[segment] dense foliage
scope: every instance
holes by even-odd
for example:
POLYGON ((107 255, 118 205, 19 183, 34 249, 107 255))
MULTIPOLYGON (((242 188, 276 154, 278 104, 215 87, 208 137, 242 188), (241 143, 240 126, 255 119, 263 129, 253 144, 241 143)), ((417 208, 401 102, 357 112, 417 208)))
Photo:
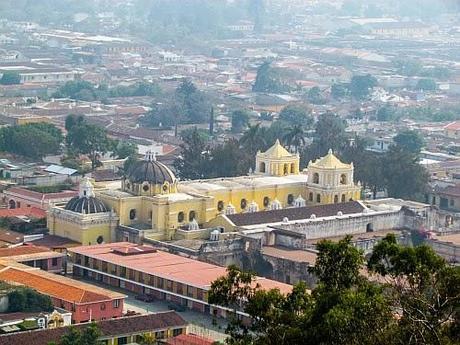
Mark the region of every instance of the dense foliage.
POLYGON ((8 293, 8 312, 48 312, 53 310, 52 302, 49 296, 42 295, 36 291, 29 288, 18 288, 8 293))
POLYGON ((46 155, 59 153, 63 139, 63 136, 60 130, 52 124, 44 123, 32 123, 28 124, 0 128, 0 151, 10 152, 11 153, 20 155, 34 159, 40 159, 46 155))
POLYGON ((91 323, 90 325, 81 330, 74 327, 70 327, 66 333, 62 335, 60 340, 57 342, 52 342, 48 345, 101 345, 104 343, 97 339, 101 336, 101 332, 99 328, 96 323, 91 323))
POLYGON ((5 71, 0 79, 0 84, 3 85, 12 85, 19 84, 21 79, 19 74, 15 72, 13 72, 7 71, 6 73, 5 71))
POLYGON ((370 280, 361 274, 365 262, 362 252, 353 246, 349 236, 339 242, 323 241, 318 244, 318 257, 312 272, 318 277, 318 285, 310 293, 302 282, 295 285, 291 293, 284 295, 277 290, 262 290, 254 280, 254 274, 240 270, 234 266, 228 267, 228 274, 213 282, 209 296, 209 302, 227 307, 235 312, 243 311, 251 317, 252 323, 243 323, 239 318, 233 318, 227 329, 229 337, 225 343, 235 345, 274 344, 278 345, 315 344, 328 345, 373 344, 421 344, 427 345, 456 344, 460 339, 458 328, 460 317, 460 268, 450 266, 428 247, 404 248, 398 245, 393 235, 388 235, 376 247, 369 261, 368 269, 374 279, 370 280), (377 283, 388 276, 392 278, 388 283, 377 283))

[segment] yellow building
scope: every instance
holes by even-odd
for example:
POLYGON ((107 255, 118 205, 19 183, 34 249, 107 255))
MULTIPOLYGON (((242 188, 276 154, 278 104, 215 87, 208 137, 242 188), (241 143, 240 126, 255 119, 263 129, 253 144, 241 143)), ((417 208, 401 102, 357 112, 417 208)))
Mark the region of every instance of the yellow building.
MULTIPOLYGON (((66 210, 57 207, 50 211, 48 221, 51 233, 71 238, 83 243, 93 242, 99 230, 104 242, 116 235, 107 236, 109 229, 113 229, 112 221, 117 214, 119 225, 149 232, 149 238, 160 240, 169 240, 185 236, 189 238, 201 238, 210 234, 199 230, 219 215, 246 212, 253 212, 291 207, 332 203, 359 199, 361 187, 353 182, 353 165, 340 162, 331 151, 324 157, 314 162, 310 162, 306 171, 300 171, 298 154, 289 153, 278 141, 265 152, 257 152, 255 172, 247 176, 186 181, 179 182, 169 168, 156 160, 154 155, 150 152, 127 173, 119 188, 106 187, 97 191, 95 200, 102 202, 105 208, 104 212, 80 213, 80 206, 76 209, 71 205, 67 205, 66 210), (89 227, 79 230, 80 224, 69 224, 69 212, 78 213, 78 217, 95 218, 105 216, 106 223, 98 227, 89 227), (65 217, 59 215, 66 211, 65 217), (109 208, 114 212, 106 212, 109 208)), ((82 191, 78 200, 89 197, 82 191)), ((86 185, 86 190, 91 189, 86 185)))

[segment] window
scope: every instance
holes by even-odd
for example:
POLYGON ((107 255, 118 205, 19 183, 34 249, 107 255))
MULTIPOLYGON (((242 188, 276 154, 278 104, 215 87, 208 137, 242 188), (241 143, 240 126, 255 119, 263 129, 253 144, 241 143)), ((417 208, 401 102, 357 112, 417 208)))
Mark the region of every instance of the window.
POLYGON ((143 186, 143 189, 146 193, 149 189, 149 184, 148 186, 147 184, 143 186))
POLYGON ((295 172, 295 165, 293 162, 291 165, 291 174, 294 174, 295 172))
POLYGON ((268 207, 270 203, 270 198, 268 197, 264 197, 263 202, 264 207, 268 207))
POLYGON ((118 345, 124 345, 128 344, 128 338, 126 337, 119 337, 118 340, 118 345))
POLYGON ((284 170, 283 168, 284 175, 287 175, 289 172, 289 166, 288 164, 284 164, 284 170))
POLYGON ((311 201, 312 203, 313 199, 313 193, 310 192, 309 195, 309 201, 311 201))
POLYGON ((196 212, 192 210, 192 211, 189 212, 189 221, 194 221, 192 220, 196 219, 196 212))
POLYGON ((100 306, 101 311, 102 310, 105 310, 106 308, 105 302, 104 304, 103 302, 100 306))
POLYGON ((319 175, 318 173, 314 173, 313 176, 313 183, 315 184, 319 184, 319 175))
POLYGON ((134 220, 136 217, 136 211, 135 209, 131 209, 129 213, 129 216, 130 220, 134 220))
POLYGON ((319 194, 317 194, 316 198, 316 202, 319 203, 321 202, 321 195, 319 194))
POLYGON ((346 174, 341 174, 340 179, 340 184, 345 185, 347 184, 347 178, 346 174))
POLYGON ((115 308, 119 308, 120 304, 120 300, 116 299, 118 300, 114 300, 113 303, 113 307, 115 308))
POLYGON ((266 166, 264 162, 261 162, 259 168, 259 172, 264 173, 266 172, 266 166))
POLYGON ((57 258, 53 258, 52 261, 52 266, 57 266, 58 264, 58 259, 57 258))
POLYGON ((158 339, 163 339, 165 335, 165 332, 163 331, 159 331, 161 332, 155 332, 155 338, 158 339))
POLYGON ((287 201, 288 205, 292 205, 294 202, 294 196, 293 194, 289 194, 287 198, 287 201))
POLYGON ((104 241, 104 240, 103 236, 98 236, 96 241, 98 244, 102 244, 104 241))
POLYGON ((247 200, 243 198, 244 199, 241 199, 240 205, 241 209, 246 209, 247 205, 247 200))
POLYGON ((334 203, 338 203, 339 198, 338 195, 335 195, 334 198, 334 203))
POLYGON ((224 202, 222 201, 218 201, 217 206, 218 211, 222 211, 224 208, 224 202))
POLYGON ((181 328, 177 328, 179 329, 173 329, 173 337, 175 337, 182 334, 183 333, 183 329, 181 328))
POLYGON ((178 222, 181 223, 183 222, 185 217, 184 212, 179 212, 178 215, 178 222))

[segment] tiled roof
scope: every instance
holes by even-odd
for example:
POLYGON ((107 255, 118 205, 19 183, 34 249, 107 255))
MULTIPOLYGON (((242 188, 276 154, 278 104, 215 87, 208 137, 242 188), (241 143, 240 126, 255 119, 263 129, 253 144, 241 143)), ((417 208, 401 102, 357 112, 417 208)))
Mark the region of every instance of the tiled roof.
POLYGON ((104 289, 72 279, 35 269, 31 269, 25 265, 23 270, 16 265, 16 267, 8 267, 0 272, 0 280, 23 285, 32 288, 45 295, 73 303, 93 303, 101 301, 124 298, 124 295, 104 289))
POLYGON ((68 248, 78 246, 82 245, 81 244, 81 243, 62 237, 54 235, 43 235, 45 236, 41 239, 35 240, 32 242, 37 246, 41 246, 46 247, 52 249, 68 248))
POLYGON ((14 259, 18 257, 30 257, 36 254, 45 254, 50 257, 63 256, 65 255, 55 252, 51 251, 45 247, 36 246, 32 245, 22 245, 22 246, 7 248, 0 248, 0 257, 6 257, 14 259))
POLYGON ((452 122, 445 126, 444 129, 449 130, 460 130, 460 121, 454 121, 456 122, 452 122))
MULTIPOLYGON (((107 337, 113 337, 122 335, 164 330, 170 328, 181 328, 186 327, 187 323, 180 315, 173 311, 169 311, 152 314, 120 318, 96 322, 102 334, 102 338, 107 337)), ((4 335, 0 335, 0 345, 17 345, 21 344, 34 345, 47 345, 51 342, 55 342, 60 340, 61 336, 68 332, 69 327, 60 327, 62 328, 29 331, 4 335)), ((88 324, 80 324, 71 326, 81 330, 88 326, 88 324)))
POLYGON ((352 201, 350 202, 315 206, 311 206, 295 208, 289 208, 277 210, 264 211, 251 213, 242 213, 226 216, 237 226, 244 226, 282 222, 285 217, 290 221, 309 219, 314 214, 318 218, 338 215, 339 210, 344 215, 349 214, 360 213, 364 211, 364 206, 360 203, 356 201, 352 201))
MULTIPOLYGON (((209 289, 213 281, 222 276, 226 275, 226 268, 159 250, 147 252, 140 252, 135 255, 122 255, 120 252, 126 251, 126 247, 139 247, 136 244, 123 242, 97 245, 83 246, 69 249, 69 253, 75 253, 92 258, 110 263, 170 280, 197 287, 205 290, 209 289)), ((278 288, 283 293, 289 293, 293 286, 261 277, 257 277, 255 282, 259 283, 262 289, 278 288)), ((149 246, 143 246, 144 249, 149 246)))
POLYGON ((39 208, 33 207, 23 207, 25 208, 7 209, 0 209, 0 218, 5 217, 27 216, 28 217, 37 218, 41 219, 46 217, 46 211, 39 208))
POLYGON ((25 188, 16 187, 12 187, 7 190, 4 192, 10 193, 14 193, 20 195, 25 196, 39 200, 51 200, 56 199, 71 198, 77 195, 78 195, 78 191, 70 190, 54 193, 42 193, 29 190, 25 188))
POLYGON ((4 231, 0 230, 0 241, 3 242, 10 244, 15 244, 20 243, 24 241, 24 235, 20 233, 12 231, 4 231))
POLYGON ((460 196, 460 186, 456 186, 458 185, 454 186, 447 186, 444 188, 438 188, 437 191, 440 195, 441 194, 452 196, 460 196))

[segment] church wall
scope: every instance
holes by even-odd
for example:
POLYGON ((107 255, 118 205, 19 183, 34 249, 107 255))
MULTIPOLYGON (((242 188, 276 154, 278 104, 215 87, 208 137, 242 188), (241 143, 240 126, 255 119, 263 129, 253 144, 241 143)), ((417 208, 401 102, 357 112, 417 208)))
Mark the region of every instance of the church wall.
POLYGON ((100 224, 90 227, 86 229, 82 229, 79 224, 70 222, 51 216, 48 219, 48 227, 50 230, 50 234, 51 234, 67 238, 76 241, 85 245, 92 244, 96 244, 98 236, 102 236, 105 242, 111 242, 112 232, 109 224, 100 224))

